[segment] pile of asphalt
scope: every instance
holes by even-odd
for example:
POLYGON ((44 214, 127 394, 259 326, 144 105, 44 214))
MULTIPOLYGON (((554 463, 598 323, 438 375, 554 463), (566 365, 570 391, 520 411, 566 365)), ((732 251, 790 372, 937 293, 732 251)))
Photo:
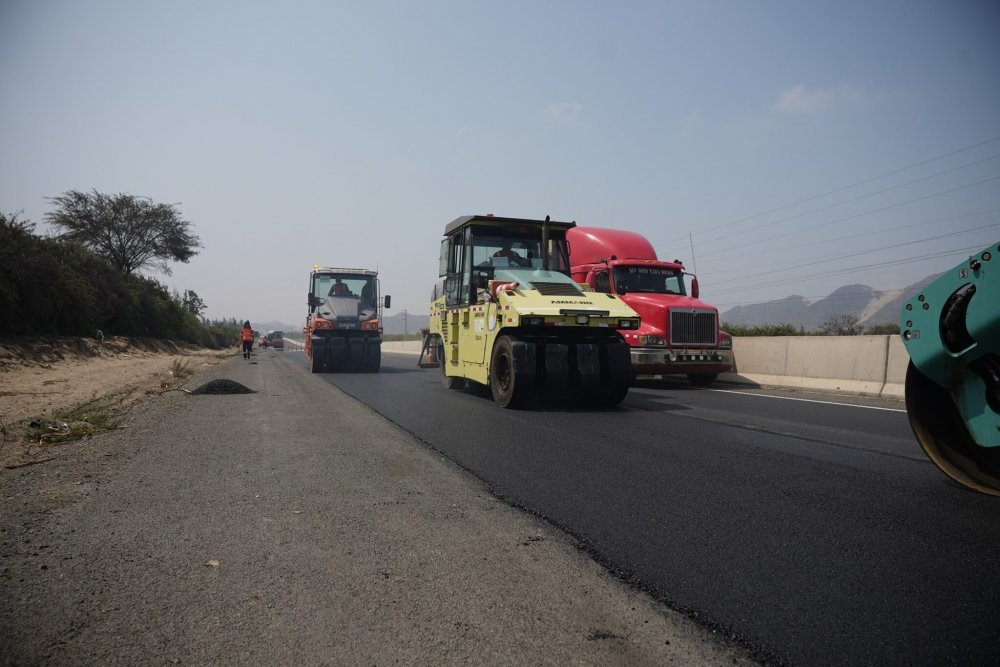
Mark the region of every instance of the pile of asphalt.
POLYGON ((227 379, 218 379, 212 380, 189 392, 194 395, 198 395, 209 394, 213 395, 232 394, 245 394, 256 393, 256 391, 248 388, 240 383, 227 379))

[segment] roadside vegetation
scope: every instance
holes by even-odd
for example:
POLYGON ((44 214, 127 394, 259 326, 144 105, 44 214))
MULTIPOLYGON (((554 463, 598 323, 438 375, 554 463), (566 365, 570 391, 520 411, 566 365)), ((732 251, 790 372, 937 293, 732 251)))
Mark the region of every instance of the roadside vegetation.
POLYGON ((182 380, 187 378, 194 374, 195 370, 190 360, 176 360, 171 364, 170 373, 171 377, 175 380, 182 380))
POLYGON ((39 236, 33 223, 18 219, 18 214, 0 214, 0 336, 143 337, 181 341, 212 348, 228 347, 239 334, 236 320, 209 321, 200 317, 205 305, 195 292, 186 290, 183 295, 170 291, 159 281, 135 273, 139 266, 164 268, 166 260, 187 261, 199 244, 170 206, 168 211, 143 199, 130 208, 128 195, 117 195, 112 202, 97 202, 88 219, 85 204, 88 198, 105 197, 96 193, 88 195, 72 192, 75 208, 67 214, 63 206, 49 216, 53 225, 60 228, 75 216, 90 221, 91 240, 98 237, 100 228, 133 236, 139 254, 131 257, 118 246, 101 247, 78 231, 52 236, 39 236), (158 236, 156 215, 167 225, 168 236, 158 236), (121 217, 131 215, 146 226, 126 224, 121 217), (101 211, 100 206, 114 210, 101 211))
POLYGON ((719 325, 721 329, 736 337, 771 336, 842 336, 865 335, 897 335, 901 332, 898 324, 884 324, 865 327, 859 324, 857 316, 841 315, 829 319, 821 325, 819 329, 809 330, 786 323, 776 324, 754 325, 750 326, 729 324, 724 322, 719 325))

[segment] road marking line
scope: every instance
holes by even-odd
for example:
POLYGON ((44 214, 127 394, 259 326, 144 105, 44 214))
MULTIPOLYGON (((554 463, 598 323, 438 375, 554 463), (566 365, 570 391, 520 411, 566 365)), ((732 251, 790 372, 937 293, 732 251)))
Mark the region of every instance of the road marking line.
POLYGON ((738 394, 748 396, 765 397, 785 400, 789 400, 841 406, 906 413, 906 409, 898 409, 874 406, 841 403, 837 402, 782 396, 753 393, 742 391, 715 389, 707 389, 710 391, 725 393, 738 394))

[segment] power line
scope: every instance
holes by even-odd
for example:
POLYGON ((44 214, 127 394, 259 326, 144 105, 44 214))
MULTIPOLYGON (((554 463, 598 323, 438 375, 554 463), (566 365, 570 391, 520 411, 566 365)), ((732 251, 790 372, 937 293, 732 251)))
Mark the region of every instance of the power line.
MULTIPOLYGON (((981 249, 981 244, 951 250, 871 264, 845 268, 829 271, 792 277, 765 283, 760 283, 745 287, 738 287, 724 288, 716 292, 723 293, 738 292, 797 283, 824 277, 854 273, 874 268, 882 268, 922 260, 964 253, 981 249)), ((706 285, 710 287, 710 283, 706 285)))
MULTIPOLYGON (((772 254, 820 244, 829 244, 839 241, 872 236, 905 229, 911 229, 932 224, 937 224, 999 212, 1000 208, 996 208, 987 210, 935 219, 922 222, 896 226, 868 232, 812 241, 795 245, 767 249, 754 256, 758 258, 763 254, 772 254)), ((740 249, 733 249, 731 253, 743 255, 740 249)))
MULTIPOLYGON (((834 294, 806 296, 804 295, 792 295, 785 297, 764 302, 758 301, 749 301, 722 303, 712 302, 717 308, 726 307, 731 307, 747 305, 758 305, 764 303, 770 305, 786 303, 798 303, 800 299, 809 301, 826 300, 841 300, 854 297, 870 295, 872 292, 862 291, 856 292, 846 292, 834 294)), ((884 297, 892 297, 904 293, 908 288, 909 287, 880 290, 876 290, 872 287, 872 291, 877 292, 884 297)))
MULTIPOLYGON (((773 213, 801 204, 806 203, 843 191, 847 190, 925 165, 930 163, 998 141, 1000 135, 932 158, 897 169, 848 185, 836 188, 827 192, 802 199, 772 209, 735 220, 702 231, 707 232, 720 229, 765 215, 773 213)), ((674 243, 679 239, 672 240, 654 244, 654 248, 668 243, 674 243)))
MULTIPOLYGON (((737 235, 761 229, 804 217, 816 213, 835 208, 904 187, 976 165, 999 158, 1000 154, 996 155, 939 172, 887 188, 839 202, 760 225, 732 234, 737 235)), ((707 239, 702 242, 708 243, 730 237, 723 236, 707 239)))
POLYGON ((978 245, 944 252, 936 253, 892 261, 846 268, 813 274, 809 274, 743 288, 724 288, 718 292, 737 292, 804 282, 815 279, 836 275, 844 275, 863 271, 874 268, 881 268, 923 260, 953 255, 957 252, 967 252, 971 250, 977 250, 982 247, 978 245))
POLYGON ((831 262, 894 249, 907 246, 954 237, 1000 226, 1000 222, 967 230, 940 235, 918 240, 899 243, 840 256, 814 258, 801 264, 780 268, 772 269, 763 273, 742 275, 738 278, 733 278, 711 283, 713 286, 732 282, 761 275, 768 275, 831 262))
MULTIPOLYGON (((743 244, 742 248, 797 234, 824 226, 859 218, 868 215, 881 212, 909 204, 926 200, 995 181, 1000 180, 1000 176, 984 180, 916 198, 864 212, 825 222, 769 237, 748 242, 743 244)), ((726 252, 726 248, 720 251, 705 253, 703 257, 716 255, 722 252, 726 252)))

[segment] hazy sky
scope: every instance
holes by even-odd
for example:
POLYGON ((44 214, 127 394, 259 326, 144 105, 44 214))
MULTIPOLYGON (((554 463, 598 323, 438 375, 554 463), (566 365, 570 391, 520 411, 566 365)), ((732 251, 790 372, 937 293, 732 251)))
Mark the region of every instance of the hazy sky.
POLYGON ((42 224, 52 197, 70 189, 124 192, 178 205, 205 246, 197 257, 159 279, 178 290, 193 289, 208 303, 208 316, 298 323, 304 319, 308 272, 313 264, 378 268, 395 312, 427 313, 442 230, 456 216, 478 213, 556 219, 635 230, 651 238, 661 256, 697 267, 704 298, 722 308, 799 294, 816 299, 849 282, 894 290, 954 264, 970 252, 1000 238, 1000 1, 675 1, 645 2, 521 1, 193 2, 0 0, 0 209, 42 224))

